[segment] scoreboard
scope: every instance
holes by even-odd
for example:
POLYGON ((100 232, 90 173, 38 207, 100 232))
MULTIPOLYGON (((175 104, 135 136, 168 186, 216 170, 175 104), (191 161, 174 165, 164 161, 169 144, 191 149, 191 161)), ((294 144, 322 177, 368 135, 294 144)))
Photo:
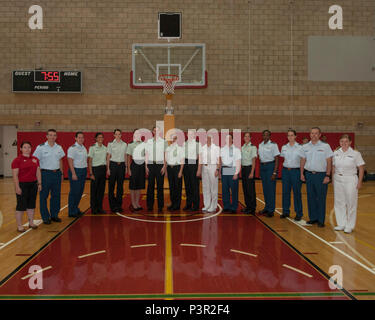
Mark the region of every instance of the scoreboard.
POLYGON ((76 93, 82 93, 82 75, 81 71, 69 71, 47 70, 33 70, 31 71, 23 70, 12 71, 12 92, 33 92, 76 93))

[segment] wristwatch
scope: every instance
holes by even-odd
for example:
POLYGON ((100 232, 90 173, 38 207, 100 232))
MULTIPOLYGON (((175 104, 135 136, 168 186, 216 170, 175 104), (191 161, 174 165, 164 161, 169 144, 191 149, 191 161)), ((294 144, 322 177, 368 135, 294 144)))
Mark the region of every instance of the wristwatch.
POLYGON ((324 176, 330 178, 330 175, 327 174, 324 176))

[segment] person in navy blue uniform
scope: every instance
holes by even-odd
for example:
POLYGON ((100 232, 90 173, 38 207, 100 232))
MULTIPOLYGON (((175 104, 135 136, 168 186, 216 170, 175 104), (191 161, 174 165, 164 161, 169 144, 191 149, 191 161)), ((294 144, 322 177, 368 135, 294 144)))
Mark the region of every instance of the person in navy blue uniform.
POLYGON ((301 145, 296 142, 296 137, 297 135, 295 130, 289 128, 287 135, 289 143, 286 144, 282 147, 280 156, 284 158, 282 173, 282 202, 283 212, 280 218, 285 218, 289 217, 290 213, 291 197, 291 190, 293 190, 294 205, 294 209, 296 214, 294 221, 300 221, 303 215, 302 203, 301 194, 301 189, 302 183, 300 179, 300 173, 301 159, 304 158, 304 153, 301 145))
POLYGON ((61 146, 56 143, 57 134, 55 129, 49 129, 47 132, 47 142, 40 144, 36 149, 33 155, 34 157, 38 158, 40 164, 42 181, 42 188, 40 194, 40 211, 43 223, 48 224, 52 221, 57 222, 62 222, 58 215, 60 211, 61 193, 61 185, 63 178, 63 158, 65 154, 61 146), (51 194, 50 203, 50 210, 48 210, 47 201, 49 194, 51 194))
POLYGON ((321 132, 320 127, 312 127, 310 133, 310 142, 304 145, 303 144, 304 157, 301 162, 301 167, 300 172, 302 181, 306 181, 309 220, 306 224, 313 224, 317 223, 319 228, 324 226, 326 211, 326 200, 328 184, 330 181, 330 177, 332 166, 332 161, 333 153, 328 143, 320 142, 321 132))
POLYGON ((279 160, 279 156, 280 152, 276 143, 270 140, 271 134, 270 130, 265 130, 262 132, 263 138, 263 142, 259 144, 259 151, 258 149, 260 164, 260 174, 262 182, 265 205, 264 209, 258 213, 268 216, 266 217, 273 217, 275 209, 276 185, 277 172, 278 168, 279 160))
POLYGON ((81 132, 76 132, 75 137, 76 143, 68 149, 68 154, 69 172, 68 172, 70 184, 70 189, 68 203, 68 217, 77 217, 83 214, 78 208, 81 198, 83 194, 85 182, 87 175, 87 150, 83 144, 84 142, 84 134, 81 132))

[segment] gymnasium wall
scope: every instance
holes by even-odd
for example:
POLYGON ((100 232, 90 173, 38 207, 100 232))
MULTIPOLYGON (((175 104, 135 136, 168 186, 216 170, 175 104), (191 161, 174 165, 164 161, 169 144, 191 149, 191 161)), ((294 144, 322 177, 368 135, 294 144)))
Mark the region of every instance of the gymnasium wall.
POLYGON ((290 0, 196 0, 182 1, 160 0, 34 0, 3 1, 0 17, 0 124, 17 124, 20 132, 44 131, 51 126, 62 132, 83 131, 112 131, 116 126, 128 132, 137 127, 151 128, 155 120, 162 120, 166 100, 159 90, 136 90, 129 87, 129 76, 131 68, 131 44, 136 43, 166 43, 157 39, 157 12, 162 11, 180 11, 183 15, 182 38, 179 42, 195 42, 206 43, 207 56, 208 88, 200 90, 178 90, 174 98, 176 126, 184 130, 191 128, 236 128, 258 132, 266 128, 278 132, 284 132, 290 126, 303 133, 314 125, 319 125, 324 132, 355 132, 357 147, 363 154, 369 172, 375 172, 375 82, 322 82, 308 81, 308 36, 373 36, 375 29, 375 0, 294 0, 291 5, 290 0), (39 68, 80 69, 83 73, 83 94, 11 94, 11 70, 39 68), (30 30, 28 26, 28 9, 33 3, 43 7, 43 30, 30 30), (329 30, 329 6, 339 4, 343 9, 343 30, 329 30))

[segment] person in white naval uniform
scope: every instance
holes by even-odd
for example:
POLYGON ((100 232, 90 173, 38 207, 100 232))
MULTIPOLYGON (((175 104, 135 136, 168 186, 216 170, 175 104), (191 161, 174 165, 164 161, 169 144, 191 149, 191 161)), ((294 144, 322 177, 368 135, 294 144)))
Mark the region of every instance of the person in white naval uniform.
POLYGON ((202 211, 211 213, 216 212, 218 201, 218 182, 220 171, 220 147, 214 144, 213 141, 212 135, 209 134, 207 137, 207 143, 200 148, 199 161, 199 166, 197 172, 198 176, 202 176, 202 187, 204 207, 203 207, 202 211))
POLYGON ((334 152, 333 161, 333 172, 334 200, 334 207, 337 225, 334 229, 338 231, 344 230, 345 233, 351 233, 355 226, 357 213, 358 191, 361 187, 364 174, 364 167, 365 163, 359 151, 351 149, 351 143, 352 141, 350 135, 345 134, 340 137, 340 147, 334 152), (357 168, 359 171, 359 178, 357 175, 357 168))

